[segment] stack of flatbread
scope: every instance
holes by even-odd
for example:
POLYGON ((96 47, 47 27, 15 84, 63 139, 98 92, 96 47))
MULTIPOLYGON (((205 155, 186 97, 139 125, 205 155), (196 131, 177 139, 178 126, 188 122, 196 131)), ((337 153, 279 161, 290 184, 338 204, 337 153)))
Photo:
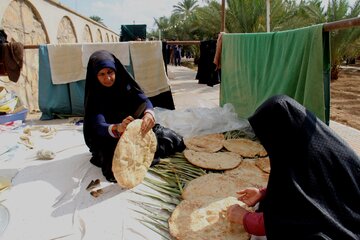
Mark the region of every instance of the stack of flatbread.
POLYGON ((187 148, 184 151, 184 155, 187 160, 194 165, 205 169, 218 170, 223 170, 232 169, 238 166, 241 162, 242 158, 239 154, 226 151, 220 151, 224 145, 225 139, 224 135, 220 133, 210 134, 183 139, 187 148))
POLYGON ((141 133, 141 127, 142 119, 136 119, 129 124, 120 139, 115 150, 113 160, 112 169, 115 178, 121 187, 129 189, 136 186, 142 182, 153 160, 157 145, 156 137, 153 131, 151 130, 143 137, 141 133))
POLYGON ((245 204, 232 197, 225 198, 212 199, 208 198, 192 200, 183 200, 174 210, 169 220, 169 224, 170 234, 178 240, 218 239, 237 240, 247 240, 251 237, 244 229, 242 225, 231 223, 227 220, 226 213, 227 208, 232 205, 237 204, 244 206, 245 204))
POLYGON ((177 239, 181 240, 186 239, 241 239, 248 240, 250 236, 245 230, 242 225, 235 224, 229 222, 226 216, 227 208, 232 205, 237 204, 248 209, 250 211, 254 211, 242 202, 238 200, 236 192, 240 189, 245 188, 247 184, 233 176, 216 173, 209 173, 190 181, 186 186, 182 194, 183 199, 180 204, 176 207, 169 219, 169 226, 170 234, 177 239))
POLYGON ((182 193, 183 199, 173 212, 169 220, 169 226, 170 234, 177 239, 244 239, 248 240, 250 236, 245 230, 242 225, 233 224, 228 221, 226 215, 227 208, 232 205, 237 204, 248 209, 250 211, 254 211, 237 199, 237 192, 248 187, 266 187, 270 169, 269 158, 264 156, 268 154, 260 143, 247 139, 225 139, 223 134, 210 134, 191 138, 185 139, 186 150, 184 152, 185 158, 194 165, 198 166, 205 169, 218 170, 224 170, 224 173, 209 173, 193 180, 187 183, 182 193))
POLYGON ((271 169, 270 166, 270 162, 269 157, 260 157, 262 158, 257 158, 255 162, 255 165, 261 169, 262 171, 269 174, 271 169))
POLYGON ((224 135, 220 133, 217 133, 213 134, 209 134, 198 136, 187 138, 184 139, 184 142, 187 148, 195 151, 202 152, 210 152, 208 153, 216 152, 222 149, 223 147, 223 143, 225 139, 224 135))
POLYGON ((192 180, 193 181, 188 182, 184 189, 182 193, 182 198, 188 200, 200 198, 200 199, 205 198, 225 198, 230 196, 237 197, 236 192, 243 188, 248 187, 248 183, 243 181, 242 179, 238 179, 235 175, 228 175, 217 173, 209 173, 202 176, 192 180))
MULTIPOLYGON (((183 139, 187 148, 184 151, 184 155, 187 160, 194 165, 205 169, 214 170, 226 170, 233 169, 240 166, 241 163, 244 158, 258 158, 262 159, 267 156, 267 152, 261 144, 255 141, 246 138, 232 139, 225 139, 224 135, 220 133, 210 134, 183 139)), ((257 166, 268 173, 270 169, 265 169, 266 160, 259 160, 257 166)))
POLYGON ((235 168, 230 170, 226 170, 223 175, 231 176, 242 182, 246 185, 248 185, 245 187, 260 187, 258 188, 266 187, 267 185, 269 174, 266 172, 260 169, 256 164, 258 160, 256 159, 245 159, 239 166, 235 168))
POLYGON ((259 143, 255 141, 248 139, 242 138, 238 138, 240 139, 228 139, 224 141, 224 147, 229 151, 237 153, 241 155, 242 157, 247 158, 263 157, 267 155, 267 153, 263 146, 259 143))

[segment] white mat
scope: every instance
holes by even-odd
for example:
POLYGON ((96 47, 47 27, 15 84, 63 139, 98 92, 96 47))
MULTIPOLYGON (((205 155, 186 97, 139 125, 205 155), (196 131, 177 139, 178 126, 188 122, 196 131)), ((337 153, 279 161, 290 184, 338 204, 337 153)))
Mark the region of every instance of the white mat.
MULTIPOLYGON (((124 190, 117 185, 106 181, 102 175, 101 169, 94 166, 89 162, 91 156, 84 142, 82 127, 71 124, 66 124, 65 120, 60 124, 58 120, 45 121, 44 123, 50 124, 56 121, 58 125, 31 126, 31 139, 34 148, 30 149, 18 143, 23 132, 23 128, 3 132, 0 136, 0 142, 7 143, 0 151, 0 176, 12 179, 12 186, 7 190, 0 192, 0 202, 9 210, 10 216, 9 224, 0 238, 4 240, 14 240, 85 239, 92 240, 96 239, 107 240, 121 239, 128 240, 153 240, 162 239, 162 237, 142 224, 140 220, 144 217, 133 210, 145 211, 130 201, 152 202, 152 199, 133 193, 142 190, 155 192, 142 184, 131 190, 124 190), (86 188, 91 181, 100 178, 100 187, 105 191, 100 197, 94 198, 86 188), (51 160, 36 160, 36 153, 43 148, 55 152, 55 158, 51 160), (55 131, 45 138, 40 130, 42 126, 55 131)), ((217 128, 217 132, 221 132, 226 128, 243 126, 233 118, 230 109, 205 109, 196 108, 188 110, 190 116, 183 112, 185 118, 193 117, 187 120, 187 125, 194 122, 211 121, 210 119, 220 119, 226 115, 231 117, 229 126, 225 124, 223 129, 217 128), (206 118, 201 114, 190 114, 198 111, 206 113, 206 118)), ((171 123, 171 128, 180 130, 186 135, 195 132, 214 131, 211 124, 198 125, 196 129, 184 128, 184 119, 176 117, 180 112, 163 109, 157 118, 161 122, 166 123, 166 119, 174 119, 171 123)), ((148 177, 152 176, 148 173, 148 177)))
MULTIPOLYGON (((57 132, 52 139, 42 138, 34 129, 31 136, 34 148, 30 149, 17 142, 22 133, 22 128, 0 136, 1 142, 7 141, 10 151, 2 151, 0 158, 0 175, 12 179, 12 187, 0 193, 0 199, 10 214, 10 221, 1 238, 3 240, 25 240, 74 239, 130 239, 134 240, 161 239, 159 235, 146 227, 137 219, 142 217, 133 210, 140 209, 128 200, 140 200, 138 195, 132 191, 122 189, 116 184, 107 182, 102 175, 101 169, 94 166, 89 162, 90 154, 84 143, 81 127, 56 125, 57 132), (91 181, 99 178, 101 182, 99 188, 104 188, 104 194, 95 199, 86 188, 91 181), (57 153, 53 160, 35 160, 37 150, 46 148, 57 153)), ((142 189, 148 189, 140 184, 135 190, 142 189)))

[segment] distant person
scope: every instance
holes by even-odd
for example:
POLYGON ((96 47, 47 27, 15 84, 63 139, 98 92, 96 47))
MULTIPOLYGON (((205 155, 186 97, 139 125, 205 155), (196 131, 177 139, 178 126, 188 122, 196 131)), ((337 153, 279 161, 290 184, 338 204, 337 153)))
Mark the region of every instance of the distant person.
POLYGON ((175 57, 174 55, 175 59, 175 66, 181 66, 181 47, 177 45, 175 47, 175 57))
POLYGON ((176 45, 171 45, 170 56, 170 63, 171 65, 175 65, 175 59, 176 45))
POLYGON ((360 239, 360 160, 358 155, 337 135, 330 128, 304 107, 294 100, 287 96, 274 96, 263 103, 249 119, 251 125, 256 135, 269 154, 271 170, 268 184, 266 189, 247 188, 238 192, 240 200, 252 207, 259 202, 259 208, 257 212, 250 212, 238 205, 234 205, 228 208, 227 215, 229 221, 244 225, 245 230, 251 234, 261 236, 265 234, 268 240, 279 239, 310 239, 351 240, 360 239))
POLYGON ((103 174, 108 181, 116 182, 112 170, 112 162, 114 151, 121 136, 130 122, 139 117, 143 120, 141 130, 143 135, 152 130, 155 134, 157 138, 157 148, 152 165, 155 164, 161 159, 177 152, 182 152, 185 147, 182 137, 170 129, 165 128, 156 123, 153 108, 151 101, 147 98, 142 90, 125 68, 115 56, 109 52, 104 50, 94 52, 90 57, 87 68, 85 88, 85 95, 84 106, 85 112, 83 129, 85 142, 92 154, 90 162, 96 166, 101 167, 103 174))

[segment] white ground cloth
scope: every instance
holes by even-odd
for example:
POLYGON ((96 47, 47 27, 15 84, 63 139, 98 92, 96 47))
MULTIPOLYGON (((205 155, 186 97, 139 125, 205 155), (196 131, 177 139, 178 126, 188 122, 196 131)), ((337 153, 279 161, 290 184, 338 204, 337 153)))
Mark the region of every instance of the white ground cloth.
MULTIPOLYGON (((141 214, 135 212, 135 209, 145 211, 129 200, 152 202, 152 200, 137 194, 133 191, 150 190, 143 183, 131 190, 124 190, 117 185, 106 181, 102 175, 100 168, 93 166, 89 161, 91 156, 84 142, 82 130, 82 126, 78 126, 57 120, 52 120, 39 123, 53 125, 42 125, 56 130, 49 138, 43 138, 39 126, 31 126, 31 138, 34 148, 30 149, 19 142, 25 126, 5 132, 0 133, 0 142, 4 143, 0 149, 0 176, 12 179, 12 186, 0 193, 0 203, 8 209, 10 214, 10 221, 1 238, 3 240, 14 240, 87 239, 91 240, 96 239, 106 240, 121 239, 129 240, 162 239, 159 235, 142 224, 138 219, 142 218, 141 214), (100 179, 104 194, 95 199, 86 188, 91 180, 100 179), (55 153, 55 158, 51 160, 36 160, 36 153, 42 149, 50 150, 55 153)), ((183 124, 180 120, 172 123, 172 127, 180 129, 183 124)), ((223 111, 215 110, 212 114, 224 113, 223 111)), ((202 119, 192 119, 198 123, 202 119)), ((180 113, 176 111, 171 112, 176 115, 180 113)), ((199 132, 205 130, 198 127, 199 132)), ((207 116, 211 119, 217 116, 207 116)), ((190 134, 183 129, 184 134, 190 134)), ((241 126, 236 123, 232 126, 241 126)), ((208 124, 202 127, 207 128, 208 124)), ((31 122, 26 123, 30 126, 31 122)), ((209 110, 205 110, 210 114, 209 110)))

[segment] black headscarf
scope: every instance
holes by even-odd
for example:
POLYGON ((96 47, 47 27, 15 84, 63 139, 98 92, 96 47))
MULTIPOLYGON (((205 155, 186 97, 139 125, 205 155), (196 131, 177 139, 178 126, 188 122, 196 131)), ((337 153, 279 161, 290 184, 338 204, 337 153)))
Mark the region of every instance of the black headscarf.
POLYGON ((98 114, 102 114, 105 118, 107 123, 112 124, 121 123, 123 119, 130 115, 133 116, 135 111, 143 102, 138 98, 138 94, 143 94, 143 92, 139 86, 125 68, 115 56, 107 51, 102 50, 96 52, 91 55, 88 63, 87 70, 85 88, 85 95, 84 106, 85 110, 84 123, 84 135, 86 144, 90 147, 90 152, 96 143, 94 142, 99 142, 100 144, 103 139, 99 139, 95 134, 92 124, 92 118, 98 114), (105 67, 114 69, 116 73, 116 78, 114 84, 110 87, 105 87, 97 80, 97 75, 100 70, 105 67))
POLYGON ((259 107, 249 121, 255 133, 269 154, 271 169, 266 195, 260 205, 264 213, 264 217, 267 239, 305 239, 360 239, 360 163, 359 156, 334 132, 314 115, 297 102, 286 96, 276 96, 269 99, 259 107))

